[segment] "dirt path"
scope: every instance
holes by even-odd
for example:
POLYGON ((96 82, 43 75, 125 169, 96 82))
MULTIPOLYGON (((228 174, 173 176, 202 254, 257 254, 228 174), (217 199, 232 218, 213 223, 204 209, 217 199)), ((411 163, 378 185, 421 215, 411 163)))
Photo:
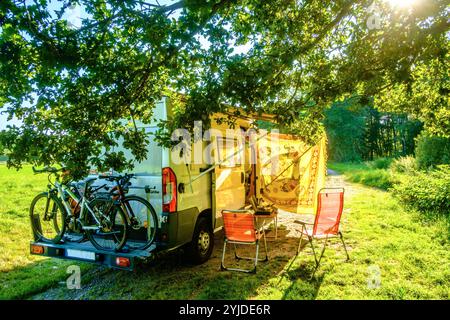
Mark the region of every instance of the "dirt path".
MULTIPOLYGON (((220 276, 225 276, 218 272, 222 252, 223 236, 221 232, 215 236, 215 247, 210 260, 201 266, 190 266, 183 263, 181 253, 174 252, 159 258, 153 263, 140 266, 132 273, 110 269, 105 267, 94 267, 82 275, 82 289, 72 290, 67 289, 65 281, 60 282, 59 286, 48 290, 31 297, 33 299, 137 299, 148 298, 145 293, 139 294, 143 286, 151 284, 156 287, 172 281, 183 283, 190 281, 197 281, 203 284, 220 276)), ((300 215, 280 210, 278 217, 278 239, 269 241, 269 248, 271 260, 273 270, 267 271, 273 276, 282 271, 283 267, 295 253, 298 244, 299 226, 293 221, 298 219, 313 222, 314 215, 300 215)), ((345 198, 351 197, 356 191, 354 187, 346 182, 340 174, 332 170, 328 170, 326 187, 345 187, 345 198)), ((194 285, 191 292, 184 294, 183 298, 196 298, 197 292, 194 285)), ((252 251, 244 249, 242 254, 246 256, 252 255, 252 251)), ((270 230, 267 236, 273 236, 274 232, 270 230)), ((177 299, 175 292, 174 296, 169 298, 177 299)), ((350 208, 343 211, 349 213, 350 208)), ((149 297, 155 298, 153 294, 149 297)))

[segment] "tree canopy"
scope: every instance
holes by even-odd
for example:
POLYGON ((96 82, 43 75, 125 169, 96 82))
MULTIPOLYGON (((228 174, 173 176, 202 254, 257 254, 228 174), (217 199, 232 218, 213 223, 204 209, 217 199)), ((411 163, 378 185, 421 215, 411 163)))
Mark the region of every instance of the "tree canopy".
POLYGON ((449 9, 447 0, 416 0, 408 7, 393 7, 387 0, 365 1, 338 0, 334 1, 306 0, 183 0, 160 4, 156 1, 132 0, 93 0, 61 1, 59 10, 51 10, 49 0, 33 0, 25 1, 1 0, 0 5, 0 108, 24 122, 21 126, 9 126, 0 136, 0 152, 9 155, 9 165, 19 167, 24 160, 39 164, 64 163, 75 177, 82 177, 91 165, 122 170, 131 166, 121 154, 111 150, 120 137, 138 161, 144 158, 148 136, 131 124, 123 124, 122 119, 150 122, 155 103, 164 95, 176 96, 179 92, 185 95, 185 103, 176 106, 174 117, 161 124, 157 139, 167 145, 171 130, 181 127, 190 129, 196 119, 207 124, 209 115, 237 105, 236 112, 268 112, 276 115, 276 122, 311 140, 320 133, 324 109, 333 102, 353 97, 363 106, 373 96, 378 107, 391 112, 407 112, 425 123, 426 130, 439 135, 450 137, 449 84, 449 9), (87 12, 79 28, 73 28, 62 16, 74 2, 87 12), (249 50, 235 51, 243 45, 249 50))

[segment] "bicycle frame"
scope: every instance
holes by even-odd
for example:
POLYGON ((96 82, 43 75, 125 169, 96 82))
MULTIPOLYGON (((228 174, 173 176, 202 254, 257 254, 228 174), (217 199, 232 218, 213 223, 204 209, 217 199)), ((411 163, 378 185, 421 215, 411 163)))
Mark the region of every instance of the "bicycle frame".
POLYGON ((72 210, 69 203, 65 200, 64 194, 65 192, 72 198, 79 203, 80 207, 80 214, 77 219, 81 224, 83 231, 85 228, 82 221, 84 220, 86 212, 90 213, 99 227, 101 224, 93 210, 91 209, 87 203, 86 197, 83 195, 80 200, 67 186, 56 181, 54 184, 58 192, 58 196, 61 200, 68 216, 72 215, 72 210))
MULTIPOLYGON (((124 192, 124 188, 120 182, 119 181, 115 181, 115 186, 111 189, 110 193, 113 197, 114 200, 119 201, 120 204, 123 210, 127 213, 126 216, 127 221, 131 226, 132 220, 130 219, 135 218, 135 214, 132 208, 129 203, 124 202, 125 196, 126 198, 126 193, 124 192), (113 192, 116 191, 117 189, 117 195, 113 195, 113 192)), ((132 188, 140 188, 138 187, 129 187, 132 188)))

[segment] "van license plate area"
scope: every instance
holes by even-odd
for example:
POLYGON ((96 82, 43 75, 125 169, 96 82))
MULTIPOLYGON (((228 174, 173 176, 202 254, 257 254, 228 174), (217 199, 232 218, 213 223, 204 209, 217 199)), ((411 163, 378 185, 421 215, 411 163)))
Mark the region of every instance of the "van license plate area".
POLYGON ((93 252, 85 251, 70 249, 66 249, 66 257, 75 258, 92 261, 95 261, 95 253, 93 252))

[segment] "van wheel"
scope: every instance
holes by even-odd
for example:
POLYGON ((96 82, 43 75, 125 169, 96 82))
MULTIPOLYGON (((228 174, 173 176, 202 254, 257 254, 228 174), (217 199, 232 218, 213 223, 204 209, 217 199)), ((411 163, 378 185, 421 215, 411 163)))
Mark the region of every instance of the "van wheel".
POLYGON ((188 245, 187 252, 189 261, 195 264, 201 264, 207 261, 210 257, 212 253, 214 245, 214 234, 211 225, 210 219, 204 217, 200 217, 197 222, 194 232, 192 242, 188 245))

